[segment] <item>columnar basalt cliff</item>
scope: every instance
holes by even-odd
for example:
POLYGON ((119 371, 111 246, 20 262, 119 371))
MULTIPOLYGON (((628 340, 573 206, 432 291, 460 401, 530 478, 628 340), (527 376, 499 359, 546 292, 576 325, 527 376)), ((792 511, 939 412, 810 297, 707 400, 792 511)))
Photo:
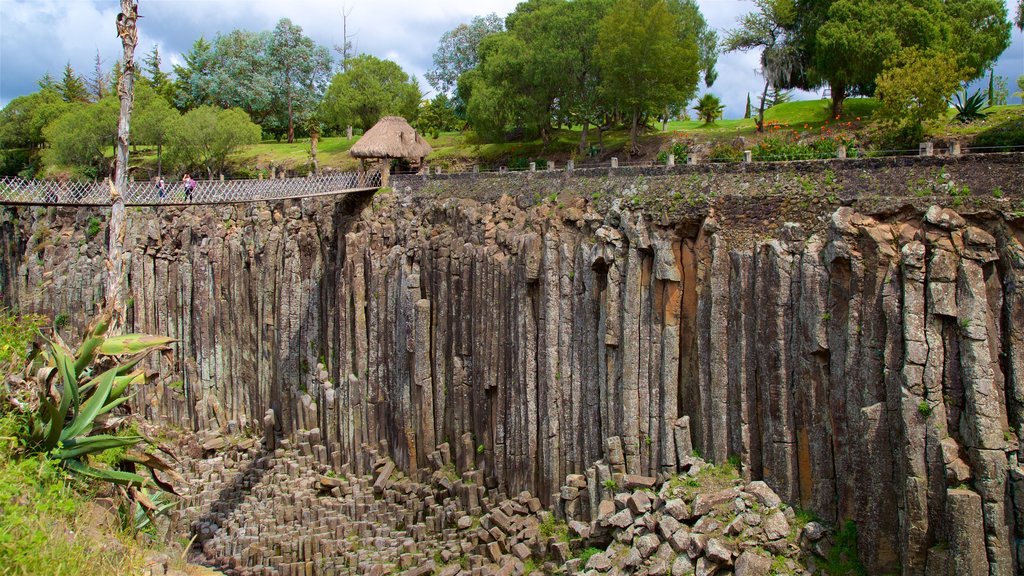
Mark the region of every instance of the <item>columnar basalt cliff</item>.
MULTIPOLYGON (((606 438, 619 437, 626 469, 651 476, 674 474, 694 449, 716 463, 736 456, 747 479, 766 481, 785 500, 831 522, 856 521, 864 560, 872 573, 1013 575, 1024 566, 1024 483, 1018 435, 1024 428, 1024 172, 1019 154, 980 159, 855 161, 747 168, 684 167, 586 176, 558 174, 400 179, 376 195, 282 203, 129 212, 129 319, 133 329, 181 339, 158 385, 138 390, 134 408, 152 419, 195 430, 250 426, 272 409, 282 433, 319 428, 329 463, 365 472, 373 466, 362 447, 386 440, 395 464, 411 476, 429 468, 435 446, 448 442, 458 469, 480 468, 490 484, 510 495, 528 489, 552 506, 567 475, 584 473, 606 455, 606 438)), ((0 222, 0 281, 5 305, 67 317, 73 333, 103 300, 103 234, 90 238, 88 220, 103 212, 4 208, 0 222)))

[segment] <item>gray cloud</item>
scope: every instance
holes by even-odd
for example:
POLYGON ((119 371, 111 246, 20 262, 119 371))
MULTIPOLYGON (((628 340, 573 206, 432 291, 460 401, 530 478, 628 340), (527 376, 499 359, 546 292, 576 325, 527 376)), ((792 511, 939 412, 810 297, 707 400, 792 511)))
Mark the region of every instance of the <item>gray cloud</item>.
MULTIPOLYGON (((393 60, 419 79, 425 91, 424 73, 429 69, 437 41, 444 32, 474 16, 495 12, 502 16, 514 9, 519 0, 217 0, 140 0, 139 59, 159 43, 165 68, 169 70, 201 35, 208 39, 235 29, 270 30, 281 17, 289 18, 320 44, 331 47, 342 42, 341 7, 349 11, 349 32, 358 51, 393 60)), ((122 53, 114 28, 114 17, 119 8, 118 0, 0 0, 0 105, 37 89, 36 82, 47 71, 58 78, 67 61, 82 75, 92 72, 97 49, 108 68, 122 53)), ((761 80, 757 73, 758 53, 720 55, 718 80, 710 91, 724 99, 727 118, 741 117, 748 92, 754 97, 760 93, 761 80)), ((737 17, 751 8, 753 3, 741 0, 698 0, 710 25, 722 33, 735 25, 737 17)), ((1009 77, 1012 83, 1024 70, 1024 44, 1020 32, 1014 29, 1014 43, 997 64, 996 73, 1009 77)), ((818 97, 814 94, 799 94, 801 98, 818 97)))

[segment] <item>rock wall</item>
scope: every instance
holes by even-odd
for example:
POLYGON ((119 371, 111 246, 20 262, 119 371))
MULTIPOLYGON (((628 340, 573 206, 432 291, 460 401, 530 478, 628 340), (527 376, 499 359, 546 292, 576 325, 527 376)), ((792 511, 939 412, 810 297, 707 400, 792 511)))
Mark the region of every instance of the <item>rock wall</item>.
MULTIPOLYGON (((479 467, 493 486, 511 494, 528 489, 552 505, 567 474, 582 473, 605 453, 605 438, 620 437, 626 469, 634 474, 673 475, 692 447, 716 463, 735 457, 748 479, 763 479, 784 498, 829 522, 856 521, 864 560, 872 574, 902 567, 903 574, 986 573, 950 560, 974 553, 981 535, 990 575, 1012 575, 1024 564, 1024 480, 1018 438, 1024 424, 1024 189, 1017 155, 998 161, 803 164, 735 173, 687 168, 619 177, 483 177, 471 180, 396 180, 395 190, 343 199, 130 212, 130 323, 134 330, 173 335, 181 340, 155 385, 139 389, 134 408, 149 417, 191 428, 247 428, 272 409, 283 433, 319 427, 331 464, 366 472, 371 466, 360 447, 386 441, 396 464, 415 478, 439 443, 450 442, 459 471, 479 467)), ((0 224, 0 281, 4 303, 67 318, 72 333, 102 300, 103 235, 88 237, 89 221, 104 214, 62 209, 5 209, 0 224)))

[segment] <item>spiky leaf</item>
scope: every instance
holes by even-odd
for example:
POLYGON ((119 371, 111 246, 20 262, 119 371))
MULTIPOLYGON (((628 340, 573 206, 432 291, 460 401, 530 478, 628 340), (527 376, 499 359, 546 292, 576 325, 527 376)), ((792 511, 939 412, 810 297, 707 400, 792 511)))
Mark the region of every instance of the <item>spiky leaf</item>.
POLYGON ((165 345, 172 343, 176 340, 169 337, 139 334, 128 334, 130 335, 117 336, 105 339, 99 347, 99 353, 105 355, 114 356, 147 352, 165 345))
POLYGON ((76 473, 93 478, 108 481, 117 484, 127 486, 143 486, 147 485, 151 482, 143 476, 133 473, 120 471, 99 469, 85 464, 76 460, 70 460, 66 462, 69 469, 76 473))
POLYGON ((97 385, 87 401, 83 404, 80 412, 72 421, 62 434, 61 439, 65 441, 85 432, 87 428, 91 429, 93 421, 100 413, 107 401, 108 396, 112 387, 116 372, 116 367, 102 374, 98 379, 97 385))
POLYGON ((73 438, 65 443, 63 448, 55 453, 56 459, 67 460, 76 459, 88 454, 98 453, 110 449, 133 446, 143 439, 138 436, 122 436, 98 435, 78 438, 73 438))
POLYGON ((77 375, 81 375, 84 370, 90 365, 95 357, 96 350, 102 343, 110 322, 109 313, 107 316, 99 318, 95 327, 91 332, 90 336, 84 341, 75 354, 75 370, 77 375))

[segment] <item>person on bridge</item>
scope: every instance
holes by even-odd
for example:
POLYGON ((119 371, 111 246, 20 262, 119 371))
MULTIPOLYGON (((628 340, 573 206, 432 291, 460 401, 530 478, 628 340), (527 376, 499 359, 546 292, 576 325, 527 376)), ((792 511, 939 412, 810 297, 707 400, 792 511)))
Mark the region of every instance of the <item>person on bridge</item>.
POLYGON ((192 202, 192 194, 196 187, 196 181, 191 178, 190 174, 186 173, 183 177, 183 187, 185 195, 185 202, 192 202))
POLYGON ((157 182, 158 196, 159 200, 162 202, 164 199, 166 191, 166 184, 163 178, 159 177, 157 182))

